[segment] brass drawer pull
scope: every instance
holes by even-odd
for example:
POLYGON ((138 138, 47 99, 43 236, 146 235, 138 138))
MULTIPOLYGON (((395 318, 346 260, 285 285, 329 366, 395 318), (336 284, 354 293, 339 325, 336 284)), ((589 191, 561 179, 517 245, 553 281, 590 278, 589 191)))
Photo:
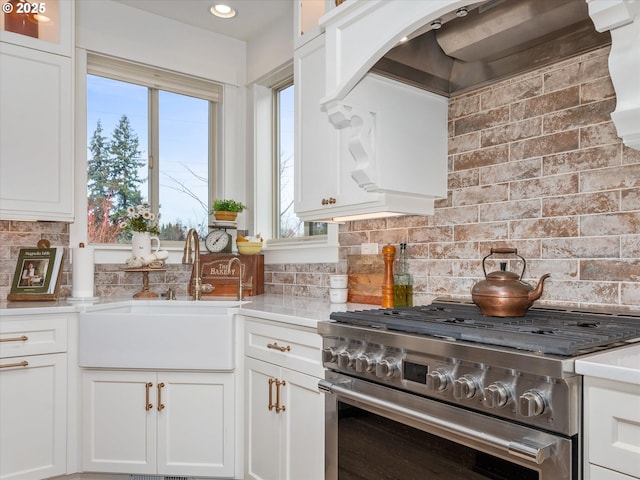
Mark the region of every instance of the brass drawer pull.
POLYGON ((273 403, 273 399, 272 388, 273 384, 277 381, 275 380, 277 379, 269 378, 268 382, 269 388, 268 410, 271 411, 275 406, 273 403))
POLYGON ((284 347, 277 344, 277 342, 272 343, 266 345, 268 349, 273 349, 278 350, 282 352, 289 351, 291 350, 291 347, 289 346, 284 347))
POLYGON ((150 390, 153 385, 153 383, 149 382, 145 384, 146 395, 145 410, 147 411, 152 410, 153 406, 150 402, 150 390))
POLYGON ((0 342, 9 342, 28 341, 28 337, 24 335, 23 335, 19 337, 15 337, 5 338, 0 339, 0 342))
POLYGON ((162 402, 161 398, 162 394, 162 388, 166 385, 163 383, 159 383, 157 386, 157 401, 158 405, 157 409, 158 411, 162 411, 165 407, 165 406, 162 402))
POLYGON ((286 408, 284 405, 280 405, 280 388, 282 385, 282 387, 286 386, 286 381, 283 380, 281 381, 276 380, 276 413, 279 413, 286 410, 286 408))
POLYGON ((4 364, 0 365, 0 368, 21 367, 26 367, 28 366, 28 362, 26 361, 22 361, 20 362, 8 364, 4 364))

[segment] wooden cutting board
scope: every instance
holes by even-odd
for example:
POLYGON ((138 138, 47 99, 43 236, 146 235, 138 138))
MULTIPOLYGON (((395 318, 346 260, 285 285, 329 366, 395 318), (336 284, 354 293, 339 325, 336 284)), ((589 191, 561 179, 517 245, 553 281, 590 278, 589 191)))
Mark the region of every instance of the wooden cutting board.
POLYGON ((348 301, 354 303, 360 303, 376 305, 380 306, 382 301, 382 287, 384 272, 384 264, 382 255, 358 255, 348 256, 347 260, 348 276, 348 289, 349 287, 348 301))

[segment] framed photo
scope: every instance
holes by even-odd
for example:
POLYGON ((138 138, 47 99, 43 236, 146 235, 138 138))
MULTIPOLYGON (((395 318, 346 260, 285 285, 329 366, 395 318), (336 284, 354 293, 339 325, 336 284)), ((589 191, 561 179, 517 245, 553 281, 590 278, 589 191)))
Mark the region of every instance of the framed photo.
POLYGON ((20 249, 17 261, 11 289, 7 300, 57 300, 61 270, 62 272, 63 248, 26 248, 20 249))

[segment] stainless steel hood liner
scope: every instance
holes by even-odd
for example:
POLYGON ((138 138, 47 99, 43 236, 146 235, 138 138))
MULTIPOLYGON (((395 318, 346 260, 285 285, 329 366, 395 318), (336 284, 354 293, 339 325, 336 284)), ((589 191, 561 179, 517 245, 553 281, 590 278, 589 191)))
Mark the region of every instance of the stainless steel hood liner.
POLYGON ((589 15, 587 3, 583 0, 496 0, 468 6, 468 15, 458 18, 454 12, 442 17, 442 29, 421 31, 415 32, 410 40, 395 47, 374 65, 372 71, 445 96, 451 96, 560 61, 611 43, 610 32, 597 33, 589 15))

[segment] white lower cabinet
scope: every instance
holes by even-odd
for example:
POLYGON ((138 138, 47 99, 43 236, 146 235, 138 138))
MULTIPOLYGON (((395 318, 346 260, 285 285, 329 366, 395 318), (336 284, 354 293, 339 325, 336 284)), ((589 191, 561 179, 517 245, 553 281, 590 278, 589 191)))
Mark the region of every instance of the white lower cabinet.
POLYGON ((68 437, 67 418, 68 358, 67 323, 70 317, 64 314, 28 315, 14 315, 3 311, 0 315, 0 480, 39 480, 67 473, 67 442, 73 443, 73 439, 68 437))
POLYGON ((287 328, 278 323, 259 322, 247 320, 245 326, 245 357, 246 438, 245 442, 246 456, 245 479, 260 480, 324 480, 324 395, 317 389, 322 369, 320 353, 321 339, 315 332, 297 328, 287 328))
POLYGON ((83 370, 83 448, 82 455, 83 471, 97 472, 225 477, 234 477, 234 374, 213 372, 177 372, 90 370, 83 370))
POLYGON ((586 376, 584 380, 585 416, 585 480, 629 480, 640 479, 640 385, 594 378, 586 376))
POLYGON ((67 368, 66 353, 4 358, 0 362, 0 480, 36 480, 66 474, 67 413, 66 408, 67 368))

